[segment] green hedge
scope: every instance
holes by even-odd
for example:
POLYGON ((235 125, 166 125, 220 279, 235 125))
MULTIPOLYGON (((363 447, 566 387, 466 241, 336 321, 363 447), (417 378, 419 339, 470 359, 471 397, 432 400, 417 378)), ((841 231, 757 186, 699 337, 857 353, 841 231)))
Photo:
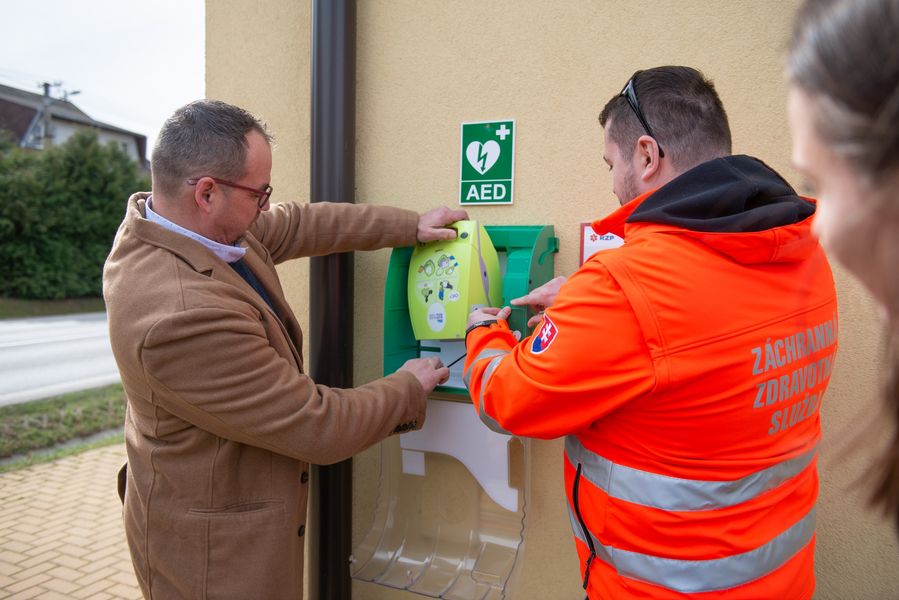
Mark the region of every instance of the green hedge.
POLYGON ((130 157, 115 144, 101 145, 93 132, 85 131, 76 134, 63 145, 39 152, 22 149, 0 141, 0 296, 33 299, 54 299, 99 296, 102 292, 102 267, 124 213, 127 199, 135 191, 149 189, 149 180, 130 157))

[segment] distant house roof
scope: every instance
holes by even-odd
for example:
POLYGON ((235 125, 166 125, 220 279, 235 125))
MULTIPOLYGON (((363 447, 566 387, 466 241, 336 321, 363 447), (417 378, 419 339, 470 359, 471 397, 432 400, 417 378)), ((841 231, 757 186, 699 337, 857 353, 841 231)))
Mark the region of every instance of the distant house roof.
MULTIPOLYGON (((16 137, 16 141, 20 142, 24 139, 35 120, 43 108, 44 97, 39 94, 0 84, 0 129, 6 129, 12 132, 16 137)), ((138 155, 145 161, 147 140, 146 136, 121 128, 98 121, 92 118, 68 100, 60 98, 54 98, 52 106, 52 118, 56 120, 67 121, 107 131, 133 136, 136 141, 138 155)))

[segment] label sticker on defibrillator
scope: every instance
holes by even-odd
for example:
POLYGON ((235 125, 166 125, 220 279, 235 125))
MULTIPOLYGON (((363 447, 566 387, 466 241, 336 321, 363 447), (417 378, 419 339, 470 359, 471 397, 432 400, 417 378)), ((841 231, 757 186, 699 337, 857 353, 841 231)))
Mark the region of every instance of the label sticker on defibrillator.
POLYGON ((447 317, 445 308, 443 304, 439 302, 432 302, 428 308, 427 319, 428 324, 431 329, 436 332, 440 332, 446 324, 447 317))
POLYGON ((534 354, 539 354, 547 350, 555 338, 558 332, 557 328, 548 315, 544 314, 542 323, 539 330, 532 335, 531 352, 534 354))

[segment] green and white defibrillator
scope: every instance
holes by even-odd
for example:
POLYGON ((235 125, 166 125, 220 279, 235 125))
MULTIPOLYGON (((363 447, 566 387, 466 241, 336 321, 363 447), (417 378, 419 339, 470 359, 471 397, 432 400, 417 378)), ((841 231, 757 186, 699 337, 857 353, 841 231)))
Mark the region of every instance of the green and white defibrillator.
POLYGON ((412 253, 408 276, 408 300, 410 317, 415 338, 419 340, 451 340, 464 338, 468 315, 475 308, 487 306, 500 306, 502 301, 502 283, 498 256, 490 237, 483 226, 476 221, 464 220, 449 226, 457 231, 457 238, 447 241, 436 241, 418 245, 412 253))

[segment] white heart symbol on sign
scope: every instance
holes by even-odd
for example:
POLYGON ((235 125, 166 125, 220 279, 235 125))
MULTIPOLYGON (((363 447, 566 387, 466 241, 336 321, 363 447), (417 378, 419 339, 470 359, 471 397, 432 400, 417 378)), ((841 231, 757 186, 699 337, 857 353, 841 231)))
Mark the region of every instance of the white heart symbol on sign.
POLYGON ((482 175, 488 171, 498 160, 500 153, 500 146, 496 141, 490 140, 483 144, 476 141, 469 144, 466 149, 466 157, 471 166, 482 175))

